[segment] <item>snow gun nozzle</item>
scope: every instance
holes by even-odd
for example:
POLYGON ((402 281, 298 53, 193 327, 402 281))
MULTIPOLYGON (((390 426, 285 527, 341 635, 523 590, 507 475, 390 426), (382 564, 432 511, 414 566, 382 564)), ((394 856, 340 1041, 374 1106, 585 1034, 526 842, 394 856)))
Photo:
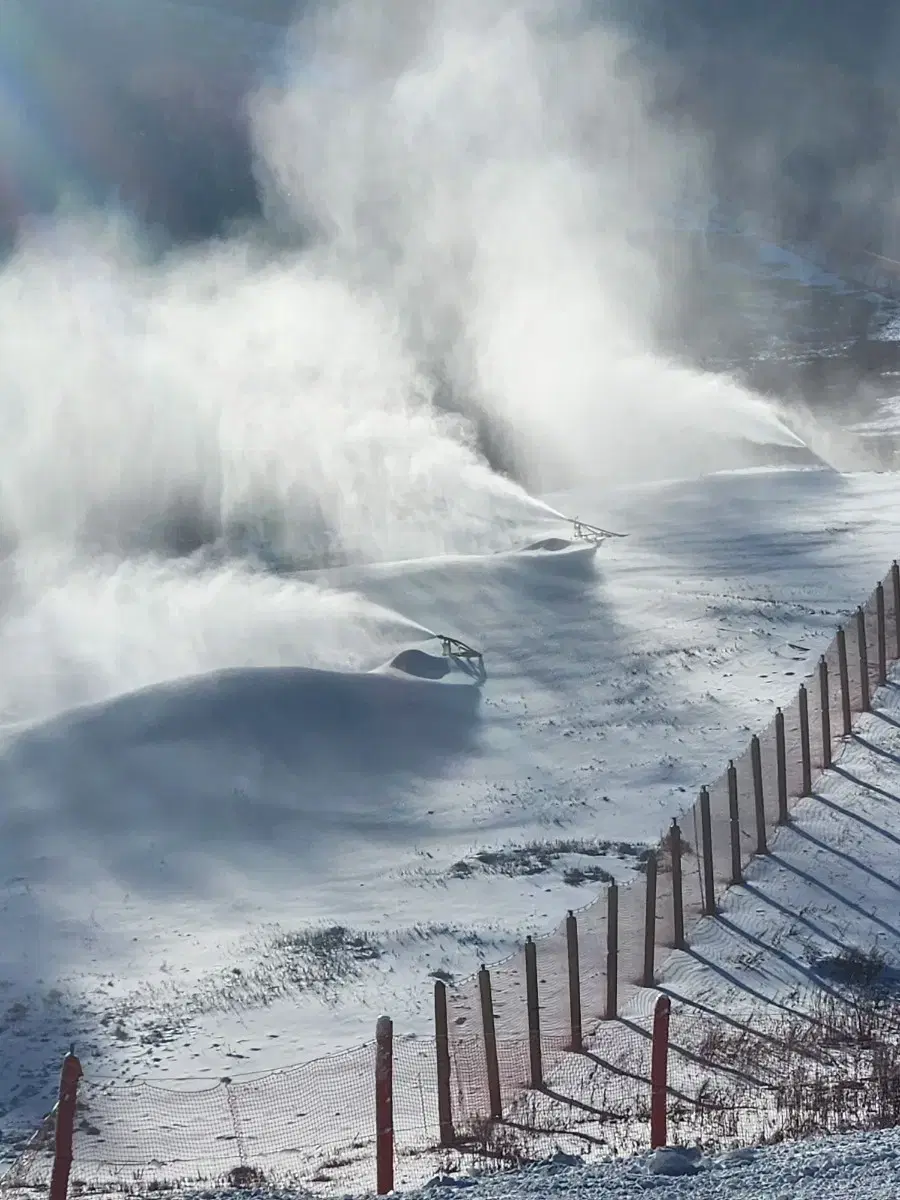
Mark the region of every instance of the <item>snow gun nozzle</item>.
POLYGON ((598 544, 605 540, 613 538, 621 538, 628 535, 621 533, 607 530, 597 526, 584 522, 577 518, 571 518, 574 538, 598 544))

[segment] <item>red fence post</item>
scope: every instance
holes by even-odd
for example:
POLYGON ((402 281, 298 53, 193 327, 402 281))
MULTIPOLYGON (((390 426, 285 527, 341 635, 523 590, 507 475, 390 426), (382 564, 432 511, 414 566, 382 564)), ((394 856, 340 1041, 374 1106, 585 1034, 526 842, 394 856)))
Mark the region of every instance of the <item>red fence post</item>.
POLYGON ((801 796, 806 797, 810 795, 812 790, 810 733, 808 706, 808 694, 805 684, 801 684, 799 688, 799 710, 802 777, 802 789, 801 796))
POLYGON ((491 1120, 502 1120, 502 1102, 496 1034, 496 1025, 493 1004, 490 972, 486 965, 482 964, 479 971, 479 989, 490 1114, 491 1120))
POLYGON ((389 1017, 380 1017, 377 1023, 376 1033, 375 1088, 376 1125, 377 1195, 382 1196, 391 1193, 394 1188, 394 1137, 393 1114, 393 1023, 389 1017))
POLYGON ((66 1200, 73 1157, 74 1128, 77 1102, 78 1083, 83 1074, 81 1065, 73 1050, 64 1059, 61 1071, 56 1113, 54 1155, 49 1195, 50 1200, 66 1200))
POLYGON ((883 582, 879 582, 876 587, 876 623, 878 664, 877 671, 877 680, 878 686, 884 686, 887 681, 887 649, 885 599, 883 582))
POLYGON ((651 1075, 651 1148, 655 1149, 667 1146, 667 1103, 668 1085, 667 1078, 669 1035, 670 1001, 667 996, 660 996, 656 1003, 654 1014, 652 1048, 651 1075))
POLYGON ((434 989, 437 1089, 440 1135, 440 1143, 443 1148, 452 1147, 456 1141, 452 1113, 451 1065, 449 1042, 449 1027, 446 983, 437 979, 434 989))
POLYGON ((857 635, 860 670, 861 700, 861 711, 866 712, 870 711, 870 685, 869 678, 867 632, 864 607, 858 606, 856 613, 857 635))

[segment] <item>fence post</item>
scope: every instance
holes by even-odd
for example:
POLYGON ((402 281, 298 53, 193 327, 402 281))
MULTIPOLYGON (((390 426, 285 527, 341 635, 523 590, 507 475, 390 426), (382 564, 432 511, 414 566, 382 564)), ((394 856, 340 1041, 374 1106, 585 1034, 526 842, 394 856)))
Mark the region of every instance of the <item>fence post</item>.
POLYGON ((740 838, 738 786, 736 769, 733 759, 728 763, 727 774, 731 860, 731 883, 738 886, 742 881, 742 864, 740 838))
POLYGON ((393 1024, 390 1018, 384 1016, 378 1019, 376 1030, 375 1095, 376 1125, 376 1160, 377 1192, 379 1196, 389 1195, 394 1189, 394 1138, 393 1115, 393 1024))
POLYGON ((567 915, 566 924, 567 958, 568 968, 571 1050, 579 1054, 583 1048, 580 965, 577 919, 571 909, 567 915))
POLYGON ((836 634, 839 667, 842 715, 842 731, 844 738, 852 733, 852 718, 847 650, 846 645, 846 635, 843 627, 839 627, 836 634))
POLYGON ((452 1147, 455 1143, 455 1134, 452 1117, 451 1065, 449 1047, 449 1028, 446 984, 442 981, 436 980, 434 990, 434 999, 436 1043, 437 1091, 440 1137, 440 1143, 443 1148, 452 1147))
POLYGON ((702 787, 699 798, 701 821, 704 882, 703 914, 713 916, 716 912, 716 906, 714 880, 714 869, 711 825, 710 802, 708 788, 702 787))
POLYGON ((673 819, 670 834, 670 848, 672 879, 674 945, 676 949, 683 949, 685 945, 682 864, 682 841, 680 828, 676 819, 673 819))
POLYGON ((489 1099, 490 1114, 491 1120, 500 1120, 502 1116, 502 1105, 496 1037, 496 1030, 492 996, 490 973, 486 966, 482 965, 479 972, 479 986, 489 1099))
POLYGON ((895 633, 895 645, 896 657, 900 660, 900 562, 895 560, 892 565, 891 570, 894 615, 895 633))
POLYGON ((764 855, 768 853, 766 829, 765 809, 763 783, 760 741, 758 735, 754 734, 751 739, 751 760, 754 794, 756 828, 757 836, 757 855, 764 855))
POLYGON ((670 1003, 668 996, 661 996, 656 1002, 653 1025, 651 1069, 651 1149, 665 1147, 667 1143, 667 1085, 670 1003))
POLYGON ((607 888, 607 944, 606 981, 607 989, 605 1018, 614 1019, 617 1015, 618 935, 618 884, 613 880, 607 888))
POLYGON ((802 785, 801 796, 809 796, 812 789, 811 772, 810 731, 809 727, 808 694, 805 684, 801 684, 799 690, 799 706, 800 728, 802 773, 802 785))
POLYGON ((870 709, 870 691, 869 684, 867 635, 864 608, 859 606, 856 612, 857 635, 860 670, 861 700, 861 710, 867 713, 870 709))
POLYGON ((883 687, 887 681, 887 660, 886 635, 885 602, 883 582, 879 582, 876 586, 876 614, 877 634, 878 668, 877 680, 878 686, 883 687))
POLYGON ((73 1157, 74 1127, 77 1103, 78 1084, 83 1074, 79 1059, 74 1055, 74 1047, 64 1058, 61 1070, 55 1124, 54 1156, 48 1200, 66 1200, 73 1157))
POLYGON ((778 800, 778 825, 788 824, 789 819, 787 777, 785 726, 784 715, 782 709, 778 707, 775 718, 777 790, 778 800))
POLYGON ((832 764, 832 752, 831 733, 829 676, 826 658, 822 655, 819 662, 818 671, 820 699, 821 726, 823 753, 822 768, 828 770, 832 764))
POLYGON ((536 946, 531 936, 527 936, 525 946, 526 991, 529 1038, 530 1081, 532 1089, 540 1089, 543 1085, 538 976, 536 946))
POLYGON ((653 985, 655 970, 655 935, 658 865, 657 851, 651 851, 646 863, 645 925, 644 932, 644 955, 642 979, 642 986, 649 987, 653 985))

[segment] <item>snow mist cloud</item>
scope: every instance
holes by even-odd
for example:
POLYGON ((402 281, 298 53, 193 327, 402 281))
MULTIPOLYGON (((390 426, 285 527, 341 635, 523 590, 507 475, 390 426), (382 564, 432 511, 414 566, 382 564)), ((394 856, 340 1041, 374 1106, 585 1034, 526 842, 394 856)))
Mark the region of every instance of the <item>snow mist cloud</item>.
POLYGON ((577 6, 501 0, 361 3, 316 6, 294 32, 286 78, 250 100, 267 209, 285 237, 241 236, 150 262, 122 222, 66 219, 25 239, 0 279, 0 389, 7 429, 0 472, 4 528, 16 540, 47 536, 94 549, 184 548, 243 532, 295 560, 341 551, 366 558, 482 548, 492 542, 497 514, 528 510, 527 500, 488 468, 475 440, 534 489, 583 474, 595 478, 710 464, 709 434, 784 439, 766 404, 723 379, 705 378, 653 355, 654 317, 675 293, 654 252, 654 231, 677 205, 703 205, 703 141, 650 119, 653 75, 612 22, 583 20, 577 6))
POLYGON ((256 96, 253 113, 272 219, 317 231, 313 254, 325 271, 381 295, 426 373, 446 386, 456 406, 475 418, 493 451, 536 488, 576 475, 627 478, 652 470, 667 473, 707 467, 721 435, 788 442, 767 404, 723 378, 706 377, 655 354, 655 331, 666 306, 679 302, 679 255, 658 236, 679 217, 703 223, 709 201, 706 143, 692 129, 670 126, 655 109, 656 62, 642 62, 638 49, 612 19, 586 19, 577 3, 495 0, 368 5, 350 1, 315 9, 295 32, 287 81, 256 96))
MULTIPOLYGON (((313 6, 291 35, 283 73, 247 100, 267 218, 262 228, 160 255, 121 214, 81 212, 33 227, 0 272, 0 532, 9 553, 4 583, 9 635, 0 640, 0 668, 10 679, 34 678, 39 712, 179 674, 242 663, 311 661, 301 632, 289 648, 285 626, 317 628, 319 605, 308 584, 288 583, 288 592, 254 589, 239 571, 219 586, 224 561, 251 557, 299 565, 505 548, 547 515, 529 493, 587 480, 605 482, 716 468, 741 440, 793 442, 767 403, 723 377, 704 376, 656 353, 655 329, 666 306, 678 302, 679 256, 662 254, 659 230, 677 214, 704 213, 706 157, 703 139, 654 113, 654 70, 612 20, 549 0, 343 0, 313 6), (234 651, 223 607, 248 614, 250 633, 234 651), (174 636, 171 614, 181 612, 191 629, 174 636)), ((371 641, 355 639, 343 659, 361 662, 371 641)), ((30 711, 18 685, 9 717, 30 711)))

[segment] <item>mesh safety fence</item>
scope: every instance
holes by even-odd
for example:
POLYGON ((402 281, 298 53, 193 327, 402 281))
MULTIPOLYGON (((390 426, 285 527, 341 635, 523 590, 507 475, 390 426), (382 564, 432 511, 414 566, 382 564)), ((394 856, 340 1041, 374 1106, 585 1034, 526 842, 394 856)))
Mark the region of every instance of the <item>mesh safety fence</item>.
MULTIPOLYGON (((80 1083, 75 1128, 72 1178, 74 1185, 150 1185, 180 1181, 214 1181, 234 1184, 285 1180, 326 1191, 370 1191, 374 1183, 375 1123, 374 1080, 375 1044, 313 1062, 253 1077, 225 1079, 205 1088, 196 1081, 160 1086, 144 1082, 124 1084, 85 1077, 80 1083)), ((438 1142, 438 1125, 434 1042, 398 1038, 394 1046, 394 1123, 398 1156, 417 1154, 438 1142)), ((4 1181, 6 1187, 46 1186, 52 1166, 52 1136, 29 1148, 4 1181)))
MULTIPOLYGON (((165 1185, 232 1185, 289 1184, 326 1195, 372 1192, 375 1181, 374 1046, 299 1067, 205 1087, 110 1083, 88 1078, 81 1081, 75 1124, 72 1190, 158 1190, 165 1185)), ((669 1144, 698 1144, 713 1150, 825 1133, 900 1125, 900 1001, 863 988, 852 1001, 821 1003, 815 1011, 714 1014, 682 1005, 673 1007, 668 1052, 667 1110, 669 1144)), ((546 1081, 541 1089, 529 1089, 529 1042, 498 1042, 498 1059, 504 1063, 502 1120, 490 1121, 483 1039, 456 1042, 452 1056, 454 1148, 440 1149, 434 1041, 400 1040, 394 1046, 394 1111, 397 1187, 416 1186, 447 1167, 487 1169, 512 1166, 559 1152, 605 1157, 646 1150, 650 1142, 652 1015, 649 1009, 630 1018, 602 1022, 586 1036, 581 1053, 571 1053, 562 1037, 542 1037, 546 1081)), ((47 1188, 53 1161, 51 1120, 2 1182, 7 1195, 47 1188)))
MULTIPOLYGON (((688 939, 696 923, 734 879, 731 803, 727 771, 708 788, 713 897, 709 897, 702 862, 704 841, 702 816, 698 802, 681 815, 680 857, 685 935, 688 939)), ((779 821, 777 728, 775 718, 758 736, 758 768, 763 810, 759 813, 752 747, 735 760, 732 787, 737 799, 740 869, 745 868, 760 848, 760 823, 770 839, 779 821)), ((528 1021, 525 954, 520 952, 491 967, 491 991, 504 1096, 513 1092, 524 1071, 512 1048, 527 1045, 528 1021)), ((599 899, 577 913, 581 1002, 586 1024, 611 1015, 608 988, 609 896, 602 893, 599 899)), ((635 997, 644 981, 647 889, 641 876, 630 886, 616 889, 617 938, 615 1003, 618 1012, 635 997)), ((844 718, 837 635, 824 653, 825 675, 818 670, 805 682, 810 769, 813 782, 825 765, 824 738, 828 729, 832 745, 841 736, 844 718)), ((537 939, 542 1030, 565 1044, 569 1035, 569 953, 564 923, 550 935, 537 939)), ((845 635, 849 708, 855 714, 863 709, 863 660, 866 666, 865 682, 870 698, 878 686, 880 652, 875 591, 861 610, 864 653, 860 653, 859 624, 855 616, 846 622, 845 635)), ((672 844, 667 835, 659 844, 654 920, 654 962, 659 964, 675 943, 672 844)), ((483 1031, 478 975, 459 982, 449 993, 451 1043, 468 1042, 483 1031)), ((783 712, 787 808, 804 793, 800 693, 783 712)), ((885 616, 884 656, 888 660, 900 659, 900 629, 893 572, 882 581, 885 616)))

